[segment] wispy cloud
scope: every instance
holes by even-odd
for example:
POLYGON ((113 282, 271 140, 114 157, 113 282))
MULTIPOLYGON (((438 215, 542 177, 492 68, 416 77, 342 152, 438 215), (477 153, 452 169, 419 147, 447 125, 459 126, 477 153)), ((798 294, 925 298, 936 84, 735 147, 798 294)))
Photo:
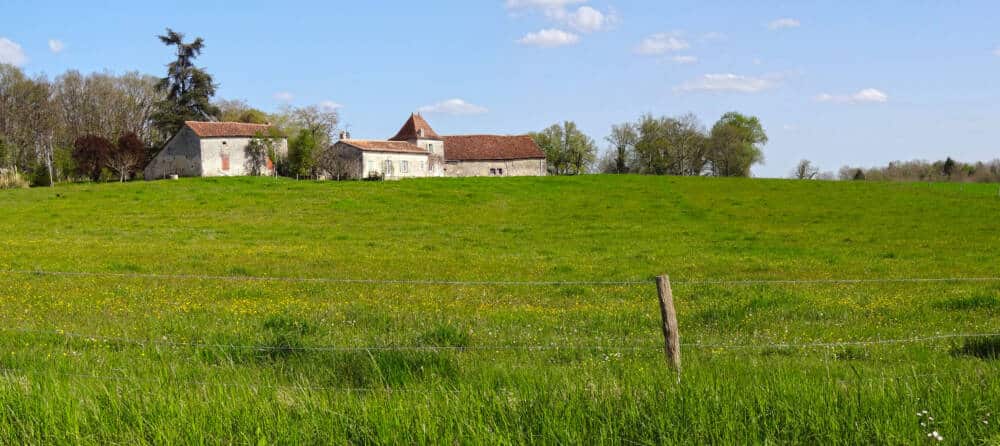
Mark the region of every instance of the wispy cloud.
POLYGON ((776 30, 794 28, 798 28, 801 26, 801 22, 797 19, 793 18, 779 18, 768 23, 767 27, 771 30, 776 30))
POLYGON ((674 63, 681 64, 693 64, 698 62, 698 58, 694 56, 684 55, 675 56, 671 59, 674 63))
POLYGON ((276 93, 273 95, 274 99, 280 102, 284 102, 286 103, 290 102, 294 99, 294 95, 291 93, 286 91, 282 91, 276 93))
POLYGON ((323 110, 328 112, 335 111, 341 108, 343 108, 342 104, 330 100, 327 100, 320 102, 319 107, 323 110))
POLYGON ((690 44, 687 41, 680 38, 678 33, 659 33, 651 35, 646 38, 636 47, 635 52, 644 55, 660 55, 669 52, 679 51, 690 48, 690 44))
POLYGON ((536 8, 542 9, 557 8, 564 8, 570 5, 575 4, 583 3, 587 0, 505 0, 505 7, 509 9, 536 8))
POLYGON ((725 92, 756 93, 775 88, 781 85, 781 76, 770 76, 756 77, 726 73, 724 74, 707 74, 676 87, 674 90, 680 92, 725 92))
POLYGON ((547 48, 551 48, 576 44, 581 39, 578 35, 557 29, 547 29, 536 32, 532 32, 527 34, 517 41, 519 43, 523 45, 547 48))
POLYGON ((432 113, 456 115, 471 115, 484 114, 488 112, 487 108, 469 103, 462 99, 455 98, 439 102, 434 104, 421 107, 417 110, 422 113, 432 113))
POLYGON ((6 38, 0 38, 0 63, 4 63, 16 66, 21 66, 26 63, 28 59, 20 45, 6 38))
POLYGON ((65 49, 65 45, 61 40, 55 39, 51 39, 48 41, 48 45, 51 52, 57 54, 61 52, 65 49))
POLYGON ((852 94, 838 95, 824 93, 817 96, 816 100, 820 102, 847 104, 882 103, 889 102, 889 96, 884 92, 874 88, 867 88, 852 94))
POLYGON ((727 35, 721 32, 712 31, 705 33, 700 38, 705 41, 719 41, 727 39, 727 35))

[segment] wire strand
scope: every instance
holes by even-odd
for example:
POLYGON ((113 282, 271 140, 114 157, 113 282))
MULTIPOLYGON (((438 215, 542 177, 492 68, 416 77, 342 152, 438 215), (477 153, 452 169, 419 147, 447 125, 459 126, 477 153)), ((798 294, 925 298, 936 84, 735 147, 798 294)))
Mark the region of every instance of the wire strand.
MULTIPOLYGON (((597 281, 593 280, 569 281, 473 281, 422 279, 369 279, 314 277, 248 276, 181 274, 135 273, 35 270, 9 270, 0 270, 0 274, 17 275, 132 278, 188 280, 211 280, 269 282, 367 284, 452 286, 626 286, 647 285, 655 283, 654 279, 597 281)), ((938 278, 873 278, 851 279, 748 279, 726 280, 672 280, 671 285, 732 285, 736 286, 759 285, 834 284, 905 283, 953 283, 1000 282, 1000 277, 940 277, 938 278)))
POLYGON ((52 276, 134 278, 188 280, 212 280, 268 282, 318 283, 367 284, 427 285, 456 286, 482 286, 486 285, 509 286, 626 286, 652 284, 654 280, 590 281, 470 281, 448 280, 392 279, 362 279, 340 278, 310 277, 278 277, 176 274, 140 273, 86 272, 35 270, 0 270, 1 274, 52 276))
MULTIPOLYGON (((395 346, 391 345, 377 346, 275 346, 240 344, 225 344, 160 340, 141 340, 123 337, 107 337, 67 332, 60 330, 49 331, 39 330, 0 328, 0 331, 36 335, 60 336, 97 342, 119 343, 141 346, 157 346, 262 351, 356 352, 379 351, 421 351, 428 352, 451 351, 496 351, 500 350, 527 351, 587 350, 602 351, 659 351, 663 346, 655 345, 484 345, 460 346, 395 346)), ((779 348, 817 348, 854 347, 920 343, 945 340, 1000 337, 1000 332, 992 333, 954 333, 920 337, 832 342, 821 341, 798 343, 726 344, 681 343, 682 347, 698 349, 736 350, 779 348)))

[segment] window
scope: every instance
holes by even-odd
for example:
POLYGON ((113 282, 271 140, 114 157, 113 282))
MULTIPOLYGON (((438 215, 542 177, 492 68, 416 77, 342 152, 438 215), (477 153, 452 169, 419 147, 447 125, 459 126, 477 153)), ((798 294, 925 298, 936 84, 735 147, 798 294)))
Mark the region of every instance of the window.
POLYGON ((426 163, 423 161, 420 162, 420 167, 421 171, 426 171, 426 163))
POLYGON ((503 168, 498 168, 497 171, 499 176, 503 176, 504 175, 504 171, 503 168))
POLYGON ((494 168, 490 168, 490 174, 491 176, 495 176, 497 174, 497 170, 494 168))
POLYGON ((401 161, 401 172, 404 173, 408 173, 409 169, 409 166, 408 161, 404 160, 405 161, 401 161))
POLYGON ((221 155, 221 159, 222 171, 229 171, 230 169, 230 158, 228 153, 222 153, 221 155))
POLYGON ((433 153, 434 149, 434 145, 429 143, 428 145, 427 143, 427 151, 433 153))
POLYGON ((392 161, 390 160, 385 160, 384 165, 384 170, 383 174, 388 175, 392 174, 392 161))

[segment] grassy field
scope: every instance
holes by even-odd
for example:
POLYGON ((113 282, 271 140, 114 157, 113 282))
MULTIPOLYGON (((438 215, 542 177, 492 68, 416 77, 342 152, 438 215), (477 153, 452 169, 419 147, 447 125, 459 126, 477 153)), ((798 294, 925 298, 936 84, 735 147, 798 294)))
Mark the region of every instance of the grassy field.
POLYGON ((268 179, 210 179, 62 187, 0 192, 0 444, 78 443, 315 443, 906 444, 939 443, 927 434, 937 431, 946 443, 1000 445, 1000 337, 950 338, 956 333, 1000 333, 1000 281, 816 283, 716 283, 712 281, 1000 277, 1000 202, 995 185, 806 182, 728 179, 592 176, 571 178, 452 179, 375 183, 321 183, 268 179), (684 373, 681 382, 664 366, 654 275, 672 276, 683 343, 684 373), (580 285, 365 283, 253 279, 262 277, 484 282, 593 281, 629 283, 580 285), (37 271, 101 273, 84 275, 41 274, 37 271), (931 337, 918 343, 881 341, 931 337))

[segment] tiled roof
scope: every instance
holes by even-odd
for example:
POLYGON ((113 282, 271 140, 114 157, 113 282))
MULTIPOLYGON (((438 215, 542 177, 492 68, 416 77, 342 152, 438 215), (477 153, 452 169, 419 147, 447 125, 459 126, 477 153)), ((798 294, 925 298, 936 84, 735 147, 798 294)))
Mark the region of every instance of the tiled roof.
POLYGON ((424 118, 418 114, 411 114, 411 116, 394 137, 390 138, 390 141, 406 141, 420 138, 425 139, 440 139, 439 135, 433 130, 424 118), (422 135, 419 133, 422 129, 422 135))
POLYGON ((428 154, 427 151, 413 144, 402 141, 392 141, 362 140, 351 139, 349 140, 341 140, 338 142, 349 145, 364 151, 403 153, 428 154))
POLYGON ((461 136, 447 136, 443 137, 445 153, 445 160, 450 161, 485 160, 545 159, 545 155, 531 137, 526 135, 516 136, 481 135, 463 135, 461 136))
POLYGON ((263 124, 252 124, 233 122, 209 122, 187 121, 184 123, 195 132, 198 137, 252 137, 259 133, 266 134, 271 126, 263 124))

